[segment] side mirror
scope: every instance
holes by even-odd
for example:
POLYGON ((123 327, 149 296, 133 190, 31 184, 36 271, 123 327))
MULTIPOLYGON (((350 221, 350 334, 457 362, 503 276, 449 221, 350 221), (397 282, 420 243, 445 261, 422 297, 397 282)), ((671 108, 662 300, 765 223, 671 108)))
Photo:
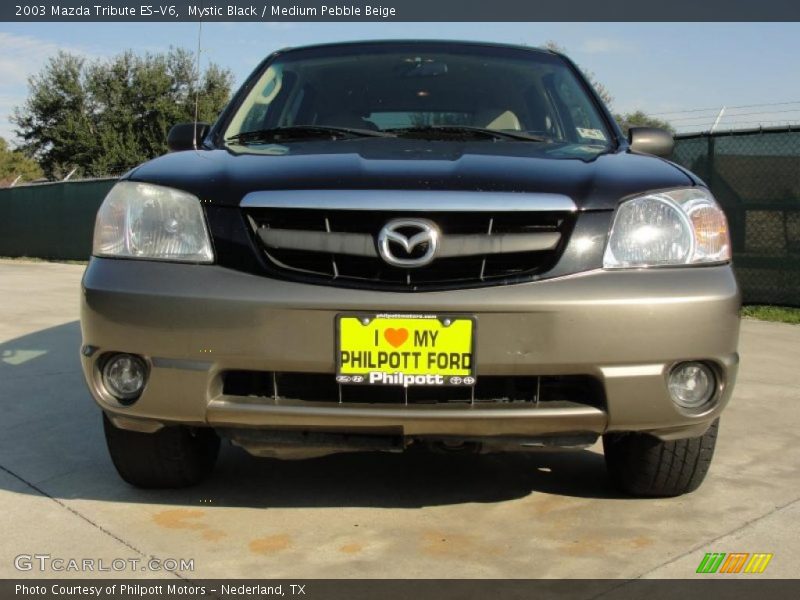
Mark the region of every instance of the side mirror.
POLYGON ((177 151, 194 149, 200 146, 200 145, 210 129, 210 125, 206 123, 182 123, 172 127, 168 133, 167 142, 170 151, 177 151))
POLYGON ((661 157, 669 157, 672 153, 674 146, 674 140, 672 134, 664 129, 648 127, 631 127, 629 130, 629 143, 632 150, 661 157))

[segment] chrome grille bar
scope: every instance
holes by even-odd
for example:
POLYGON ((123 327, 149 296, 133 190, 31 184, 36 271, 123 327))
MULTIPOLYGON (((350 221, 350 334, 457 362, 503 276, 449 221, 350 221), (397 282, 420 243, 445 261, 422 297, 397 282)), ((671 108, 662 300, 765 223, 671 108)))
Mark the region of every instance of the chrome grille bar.
POLYGON ((241 208, 278 208, 332 210, 352 210, 406 212, 434 211, 447 212, 457 211, 468 212, 532 212, 547 211, 574 212, 578 209, 572 199, 565 195, 544 193, 436 190, 279 190, 253 192, 246 194, 240 204, 241 208))
MULTIPOLYGON (((260 228, 257 233, 265 246, 272 249, 295 250, 378 258, 378 254, 375 245, 373 236, 367 234, 264 228, 260 228)), ((444 257, 471 256, 552 250, 557 246, 561 238, 561 234, 557 232, 474 235, 446 235, 442 237, 436 257, 444 257)))

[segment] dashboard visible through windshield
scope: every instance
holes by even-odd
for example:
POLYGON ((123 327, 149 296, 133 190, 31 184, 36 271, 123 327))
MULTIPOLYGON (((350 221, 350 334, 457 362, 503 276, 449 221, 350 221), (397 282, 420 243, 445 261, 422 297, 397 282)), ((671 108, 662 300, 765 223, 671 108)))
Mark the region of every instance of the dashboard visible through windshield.
POLYGON ((420 137, 484 135, 485 139, 546 142, 592 146, 606 150, 613 140, 592 98, 566 61, 556 54, 535 50, 494 48, 472 45, 410 43, 387 46, 335 46, 280 54, 268 63, 230 117, 223 138, 240 144, 266 142, 254 132, 295 132, 281 137, 284 142, 301 132, 300 139, 329 134, 339 128, 339 136, 371 132, 420 137))

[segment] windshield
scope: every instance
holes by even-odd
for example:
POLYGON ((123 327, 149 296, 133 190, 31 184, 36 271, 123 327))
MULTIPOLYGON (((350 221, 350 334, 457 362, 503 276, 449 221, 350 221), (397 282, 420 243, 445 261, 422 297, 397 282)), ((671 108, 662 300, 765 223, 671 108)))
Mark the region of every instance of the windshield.
MULTIPOLYGON (((450 133, 461 128, 478 128, 501 132, 530 134, 530 138, 518 136, 494 139, 565 143, 609 147, 612 137, 591 99, 571 69, 560 57, 548 53, 505 48, 449 44, 399 44, 331 47, 291 51, 273 60, 235 110, 224 133, 225 140, 259 142, 258 136, 250 138, 241 134, 275 129, 312 126, 423 134, 433 128, 447 128, 450 133)), ((301 139, 309 139, 306 130, 301 139)))

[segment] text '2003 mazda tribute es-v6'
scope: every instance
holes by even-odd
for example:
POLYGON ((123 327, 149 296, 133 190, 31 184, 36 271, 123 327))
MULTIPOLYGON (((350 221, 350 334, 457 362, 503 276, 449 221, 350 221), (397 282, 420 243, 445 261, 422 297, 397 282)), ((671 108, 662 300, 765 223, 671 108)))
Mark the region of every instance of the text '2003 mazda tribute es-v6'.
POLYGON ((704 184, 695 176, 658 156, 670 153, 673 139, 660 129, 633 129, 627 141, 588 82, 568 59, 550 51, 477 43, 393 41, 315 46, 276 52, 255 70, 214 125, 177 125, 169 134, 171 153, 134 168, 110 191, 97 216, 93 254, 82 283, 82 365, 92 394, 101 408, 110 455, 122 478, 136 486, 188 486, 212 470, 222 436, 256 455, 298 457, 353 450, 399 451, 414 445, 448 451, 483 452, 590 446, 602 435, 609 476, 623 490, 638 495, 677 495, 699 486, 711 462, 720 414, 731 396, 738 363, 739 300, 725 216, 704 184))

